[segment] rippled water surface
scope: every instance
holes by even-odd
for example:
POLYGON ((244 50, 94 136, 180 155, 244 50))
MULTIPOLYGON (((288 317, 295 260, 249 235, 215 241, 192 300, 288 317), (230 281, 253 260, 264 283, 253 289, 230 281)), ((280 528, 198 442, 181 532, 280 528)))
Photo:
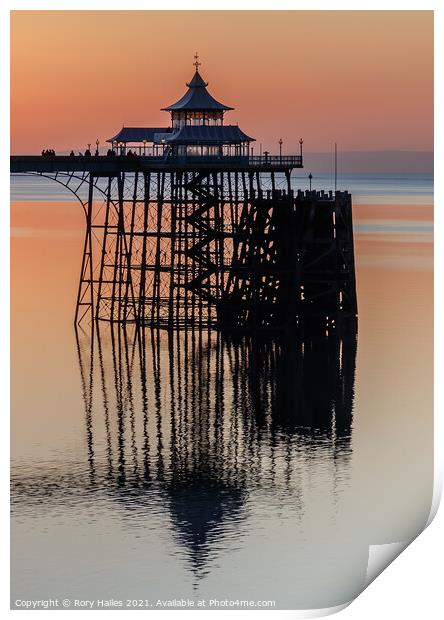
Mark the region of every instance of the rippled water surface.
MULTIPOLYGON (((222 600, 275 601, 276 608, 327 607, 347 602, 363 588, 370 546, 411 540, 427 521, 433 483, 432 373, 432 179, 424 176, 349 176, 341 182, 353 192, 359 314, 359 331, 320 340, 283 339, 270 342, 232 341, 208 332, 167 333, 146 331, 141 338, 130 328, 73 329, 73 313, 83 240, 82 211, 63 189, 37 178, 12 179, 13 258, 12 605, 16 599, 144 599, 155 605, 161 599, 222 600)), ((318 186, 332 187, 328 177, 318 179, 318 186)))

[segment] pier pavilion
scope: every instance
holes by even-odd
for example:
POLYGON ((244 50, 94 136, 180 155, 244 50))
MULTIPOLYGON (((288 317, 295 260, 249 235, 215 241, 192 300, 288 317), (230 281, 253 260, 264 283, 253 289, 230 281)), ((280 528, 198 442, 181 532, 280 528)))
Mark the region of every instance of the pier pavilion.
MULTIPOLYGON (((196 69, 192 80, 187 84, 188 90, 180 100, 162 109, 171 114, 171 122, 169 127, 124 127, 113 137, 107 140, 118 154, 125 154, 129 151, 145 156, 162 157, 166 160, 189 162, 191 158, 217 158, 226 160, 227 157, 236 161, 248 163, 250 153, 250 144, 254 139, 245 134, 237 125, 224 124, 224 114, 233 108, 218 102, 207 90, 208 83, 204 81, 198 70, 200 64, 196 58, 195 65, 196 69)), ((295 164, 301 163, 295 160, 295 164)))

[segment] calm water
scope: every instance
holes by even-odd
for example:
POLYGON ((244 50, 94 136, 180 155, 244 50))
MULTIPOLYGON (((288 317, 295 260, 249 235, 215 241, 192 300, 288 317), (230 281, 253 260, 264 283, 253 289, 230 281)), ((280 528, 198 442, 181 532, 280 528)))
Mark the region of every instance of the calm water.
MULTIPOLYGON (((432 344, 432 177, 414 176, 342 176, 340 186, 353 191, 360 333, 321 342, 277 341, 273 343, 231 342, 209 333, 154 334, 147 330, 143 340, 128 330, 73 331, 72 321, 82 246, 82 211, 61 186, 33 177, 12 180, 13 261, 12 606, 17 599, 143 599, 154 605, 164 599, 221 600, 275 601, 275 608, 323 608, 347 602, 359 593, 365 583, 369 546, 412 540, 428 519, 433 483, 432 344)), ((319 175, 314 186, 331 189, 331 178, 319 175)), ((307 182, 296 177, 293 182, 305 189, 307 182)))

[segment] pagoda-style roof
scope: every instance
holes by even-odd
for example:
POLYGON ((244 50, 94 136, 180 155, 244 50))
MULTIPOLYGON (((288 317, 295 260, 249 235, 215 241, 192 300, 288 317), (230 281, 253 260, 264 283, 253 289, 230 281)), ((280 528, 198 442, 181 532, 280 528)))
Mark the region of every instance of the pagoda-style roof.
POLYGON ((162 109, 165 111, 224 111, 233 110, 234 108, 224 105, 213 98, 207 90, 208 83, 206 83, 196 68, 196 71, 190 83, 187 83, 188 89, 187 93, 175 103, 162 109))
POLYGON ((171 127, 123 127, 115 136, 107 140, 107 142, 141 142, 145 141, 150 142, 154 142, 154 135, 159 133, 161 134, 171 132, 171 127))
POLYGON ((192 126, 188 125, 183 125, 181 129, 166 139, 168 143, 197 145, 202 144, 206 145, 217 144, 234 144, 255 141, 255 139, 247 135, 236 125, 196 125, 192 126))

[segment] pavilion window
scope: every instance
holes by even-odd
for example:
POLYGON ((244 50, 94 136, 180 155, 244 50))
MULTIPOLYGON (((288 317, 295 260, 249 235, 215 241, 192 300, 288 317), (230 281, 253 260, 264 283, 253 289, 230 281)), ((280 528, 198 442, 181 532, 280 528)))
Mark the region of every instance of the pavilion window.
POLYGON ((172 113, 172 127, 175 129, 180 129, 185 123, 186 125, 186 113, 179 111, 177 112, 178 111, 172 113))

